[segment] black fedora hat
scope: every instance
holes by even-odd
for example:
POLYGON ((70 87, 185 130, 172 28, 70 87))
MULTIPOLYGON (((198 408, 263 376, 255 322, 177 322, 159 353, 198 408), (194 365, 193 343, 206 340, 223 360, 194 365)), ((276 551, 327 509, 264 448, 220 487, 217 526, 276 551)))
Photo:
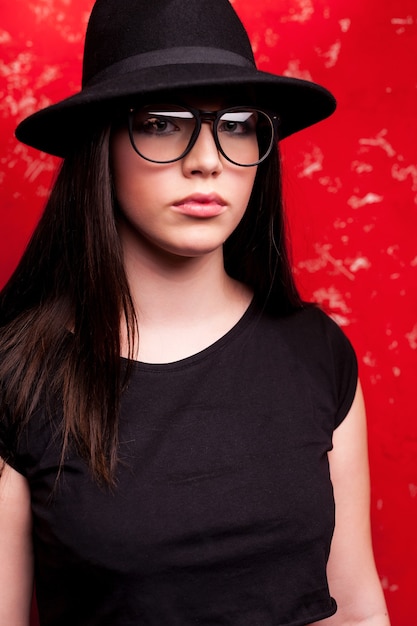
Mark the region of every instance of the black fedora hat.
POLYGON ((16 137, 24 143, 57 156, 66 156, 101 119, 107 119, 110 112, 135 99, 151 99, 153 94, 181 89, 217 88, 220 94, 222 90, 249 91, 258 104, 274 110, 281 120, 279 134, 282 138, 324 119, 334 111, 336 105, 334 97, 324 88, 312 82, 266 73, 257 69, 247 34, 240 20, 228 0, 97 0, 93 8, 86 33, 81 92, 33 114, 21 122, 16 130, 16 137))

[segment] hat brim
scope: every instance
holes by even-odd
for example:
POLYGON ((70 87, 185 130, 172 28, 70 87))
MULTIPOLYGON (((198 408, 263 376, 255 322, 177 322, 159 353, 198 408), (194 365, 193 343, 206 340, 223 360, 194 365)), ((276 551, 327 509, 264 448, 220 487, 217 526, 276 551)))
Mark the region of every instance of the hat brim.
POLYGON ((19 124, 15 134, 19 141, 55 156, 64 157, 74 150, 89 133, 127 102, 149 99, 158 93, 185 89, 218 88, 219 96, 232 88, 232 92, 239 88, 250 91, 257 104, 277 113, 280 119, 279 138, 282 139, 330 116, 336 108, 335 98, 327 89, 315 83, 295 78, 280 76, 248 68, 237 67, 231 65, 184 64, 146 68, 126 73, 84 88, 78 93, 31 115, 19 124))

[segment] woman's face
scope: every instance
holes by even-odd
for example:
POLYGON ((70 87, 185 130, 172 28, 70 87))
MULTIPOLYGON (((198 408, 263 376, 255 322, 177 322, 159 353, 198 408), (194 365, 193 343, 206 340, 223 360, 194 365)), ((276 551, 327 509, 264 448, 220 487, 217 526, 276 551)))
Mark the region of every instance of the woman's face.
MULTIPOLYGON (((189 153, 179 161, 163 164, 147 161, 135 152, 131 144, 127 128, 114 130, 111 141, 111 152, 112 168, 117 199, 121 212, 119 230, 123 248, 134 246, 137 251, 145 248, 159 254, 169 254, 184 257, 195 257, 209 254, 222 248, 223 244, 239 223, 247 207, 258 167, 241 167, 230 162, 219 153, 214 141, 211 122, 203 122, 197 141, 189 153)), ((222 108, 222 104, 210 101, 196 101, 187 103, 200 109, 213 111, 222 108)))

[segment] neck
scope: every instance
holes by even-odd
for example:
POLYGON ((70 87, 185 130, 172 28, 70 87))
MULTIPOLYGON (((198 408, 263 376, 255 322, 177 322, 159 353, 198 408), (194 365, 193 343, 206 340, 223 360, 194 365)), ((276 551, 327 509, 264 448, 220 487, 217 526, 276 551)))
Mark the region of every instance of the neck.
POLYGON ((205 347, 225 334, 238 320, 243 314, 250 302, 252 295, 248 288, 229 277, 224 269, 222 248, 218 248, 212 252, 198 257, 181 257, 158 251, 140 249, 136 246, 131 249, 125 246, 125 265, 130 288, 138 319, 140 340, 137 359, 153 362, 164 362, 186 357, 205 347))

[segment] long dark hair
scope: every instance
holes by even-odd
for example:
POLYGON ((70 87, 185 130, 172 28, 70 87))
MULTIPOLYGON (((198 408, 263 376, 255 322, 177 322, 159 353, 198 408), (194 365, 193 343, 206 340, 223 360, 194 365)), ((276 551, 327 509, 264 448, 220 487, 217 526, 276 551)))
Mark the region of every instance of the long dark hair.
MULTIPOLYGON (((112 484, 117 461, 119 401, 124 379, 121 373, 120 352, 120 321, 124 319, 128 330, 129 354, 132 358, 137 334, 137 322, 123 263, 122 251, 118 233, 109 155, 110 128, 106 127, 88 140, 75 152, 63 161, 43 215, 17 268, 0 294, 0 360, 1 402, 19 431, 37 408, 49 398, 48 404, 60 401, 63 410, 62 443, 62 462, 69 443, 74 444, 98 481, 108 485, 112 484)), ((281 194, 278 150, 259 166, 249 205, 244 217, 224 246, 226 272, 252 287, 259 302, 280 316, 302 306, 293 278, 288 254, 281 194)))
POLYGON ((303 306, 293 275, 285 215, 283 206, 281 165, 278 145, 265 161, 259 165, 253 189, 247 210, 238 226, 225 243, 224 248, 225 267, 230 276, 248 285, 253 289, 255 296, 262 307, 278 315, 286 315, 303 306))

